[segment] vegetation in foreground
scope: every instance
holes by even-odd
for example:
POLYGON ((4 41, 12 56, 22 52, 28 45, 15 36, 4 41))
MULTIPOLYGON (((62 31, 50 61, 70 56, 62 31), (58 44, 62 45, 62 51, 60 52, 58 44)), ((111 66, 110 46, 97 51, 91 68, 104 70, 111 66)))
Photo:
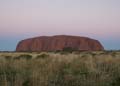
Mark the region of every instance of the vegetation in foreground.
POLYGON ((120 86, 120 52, 118 51, 101 51, 99 52, 78 52, 68 53, 64 52, 60 53, 18 53, 0 53, 0 86, 120 86))

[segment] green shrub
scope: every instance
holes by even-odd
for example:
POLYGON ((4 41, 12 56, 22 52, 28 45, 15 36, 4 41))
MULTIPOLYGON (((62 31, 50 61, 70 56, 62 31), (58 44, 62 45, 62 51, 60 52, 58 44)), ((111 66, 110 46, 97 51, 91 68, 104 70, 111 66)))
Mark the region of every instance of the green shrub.
POLYGON ((17 60, 24 59, 28 60, 32 59, 32 55, 27 54, 23 54, 23 55, 18 56, 13 59, 19 59, 17 60))
POLYGON ((41 54, 36 57, 36 59, 44 59, 48 57, 49 57, 49 55, 44 53, 41 54))
POLYGON ((61 51, 60 54, 63 55, 68 55, 70 52, 61 51))
POLYGON ((54 51, 54 53, 60 53, 61 51, 62 50, 58 50, 54 51))
POLYGON ((71 52, 75 51, 78 51, 78 49, 76 48, 69 47, 65 47, 65 49, 64 47, 62 51, 67 52, 73 53, 71 52))

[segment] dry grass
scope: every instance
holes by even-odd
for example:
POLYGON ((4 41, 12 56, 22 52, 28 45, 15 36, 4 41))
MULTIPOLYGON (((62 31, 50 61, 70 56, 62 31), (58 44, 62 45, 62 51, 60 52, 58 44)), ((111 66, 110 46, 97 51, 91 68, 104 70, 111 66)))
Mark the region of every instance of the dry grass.
POLYGON ((118 51, 113 51, 109 52, 103 51, 99 51, 101 52, 93 52, 71 53, 67 54, 53 53, 44 53, 46 52, 40 53, 15 53, 0 53, 0 86, 120 86, 120 52, 118 51))

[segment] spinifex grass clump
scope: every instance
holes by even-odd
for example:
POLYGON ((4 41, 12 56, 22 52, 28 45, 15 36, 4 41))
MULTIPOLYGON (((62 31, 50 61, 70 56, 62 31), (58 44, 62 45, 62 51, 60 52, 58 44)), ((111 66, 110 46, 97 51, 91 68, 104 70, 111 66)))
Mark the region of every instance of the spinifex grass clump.
MULTIPOLYGON (((88 53, 82 52, 84 53, 76 54, 70 54, 72 53, 62 55, 59 53, 56 54, 52 53, 35 53, 29 54, 31 53, 18 54, 20 53, 15 54, 15 53, 10 56, 11 58, 13 59, 4 59, 4 57, 2 56, 9 56, 5 53, 7 55, 5 55, 0 56, 0 86, 120 86, 120 58, 118 57, 115 58, 111 53, 107 55, 104 53, 100 54, 99 52, 94 52, 95 55, 92 55, 93 52, 86 52, 88 53), (20 60, 16 60, 15 58, 17 57, 18 59, 18 56, 20 60)), ((120 53, 116 53, 116 54, 120 54, 120 53)))
POLYGON ((21 63, 19 63, 23 61, 21 61, 17 62, 16 60, 12 60, 8 61, 9 60, 4 61, 6 60, 1 60, 0 63, 1 61, 0 68, 0 86, 25 86, 23 85, 26 81, 26 80, 30 79, 28 78, 30 74, 30 72, 27 64, 21 63))

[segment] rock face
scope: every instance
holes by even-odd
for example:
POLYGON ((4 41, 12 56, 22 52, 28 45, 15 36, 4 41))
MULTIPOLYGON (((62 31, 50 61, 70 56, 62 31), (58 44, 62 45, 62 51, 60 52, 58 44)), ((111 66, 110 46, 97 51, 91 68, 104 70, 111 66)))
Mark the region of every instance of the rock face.
POLYGON ((82 51, 95 51, 104 50, 103 46, 101 45, 99 41, 89 38, 85 37, 74 36, 62 35, 59 35, 55 36, 44 36, 33 38, 23 40, 19 42, 16 48, 16 51, 52 51, 63 50, 65 48, 70 47, 70 48, 82 51))

